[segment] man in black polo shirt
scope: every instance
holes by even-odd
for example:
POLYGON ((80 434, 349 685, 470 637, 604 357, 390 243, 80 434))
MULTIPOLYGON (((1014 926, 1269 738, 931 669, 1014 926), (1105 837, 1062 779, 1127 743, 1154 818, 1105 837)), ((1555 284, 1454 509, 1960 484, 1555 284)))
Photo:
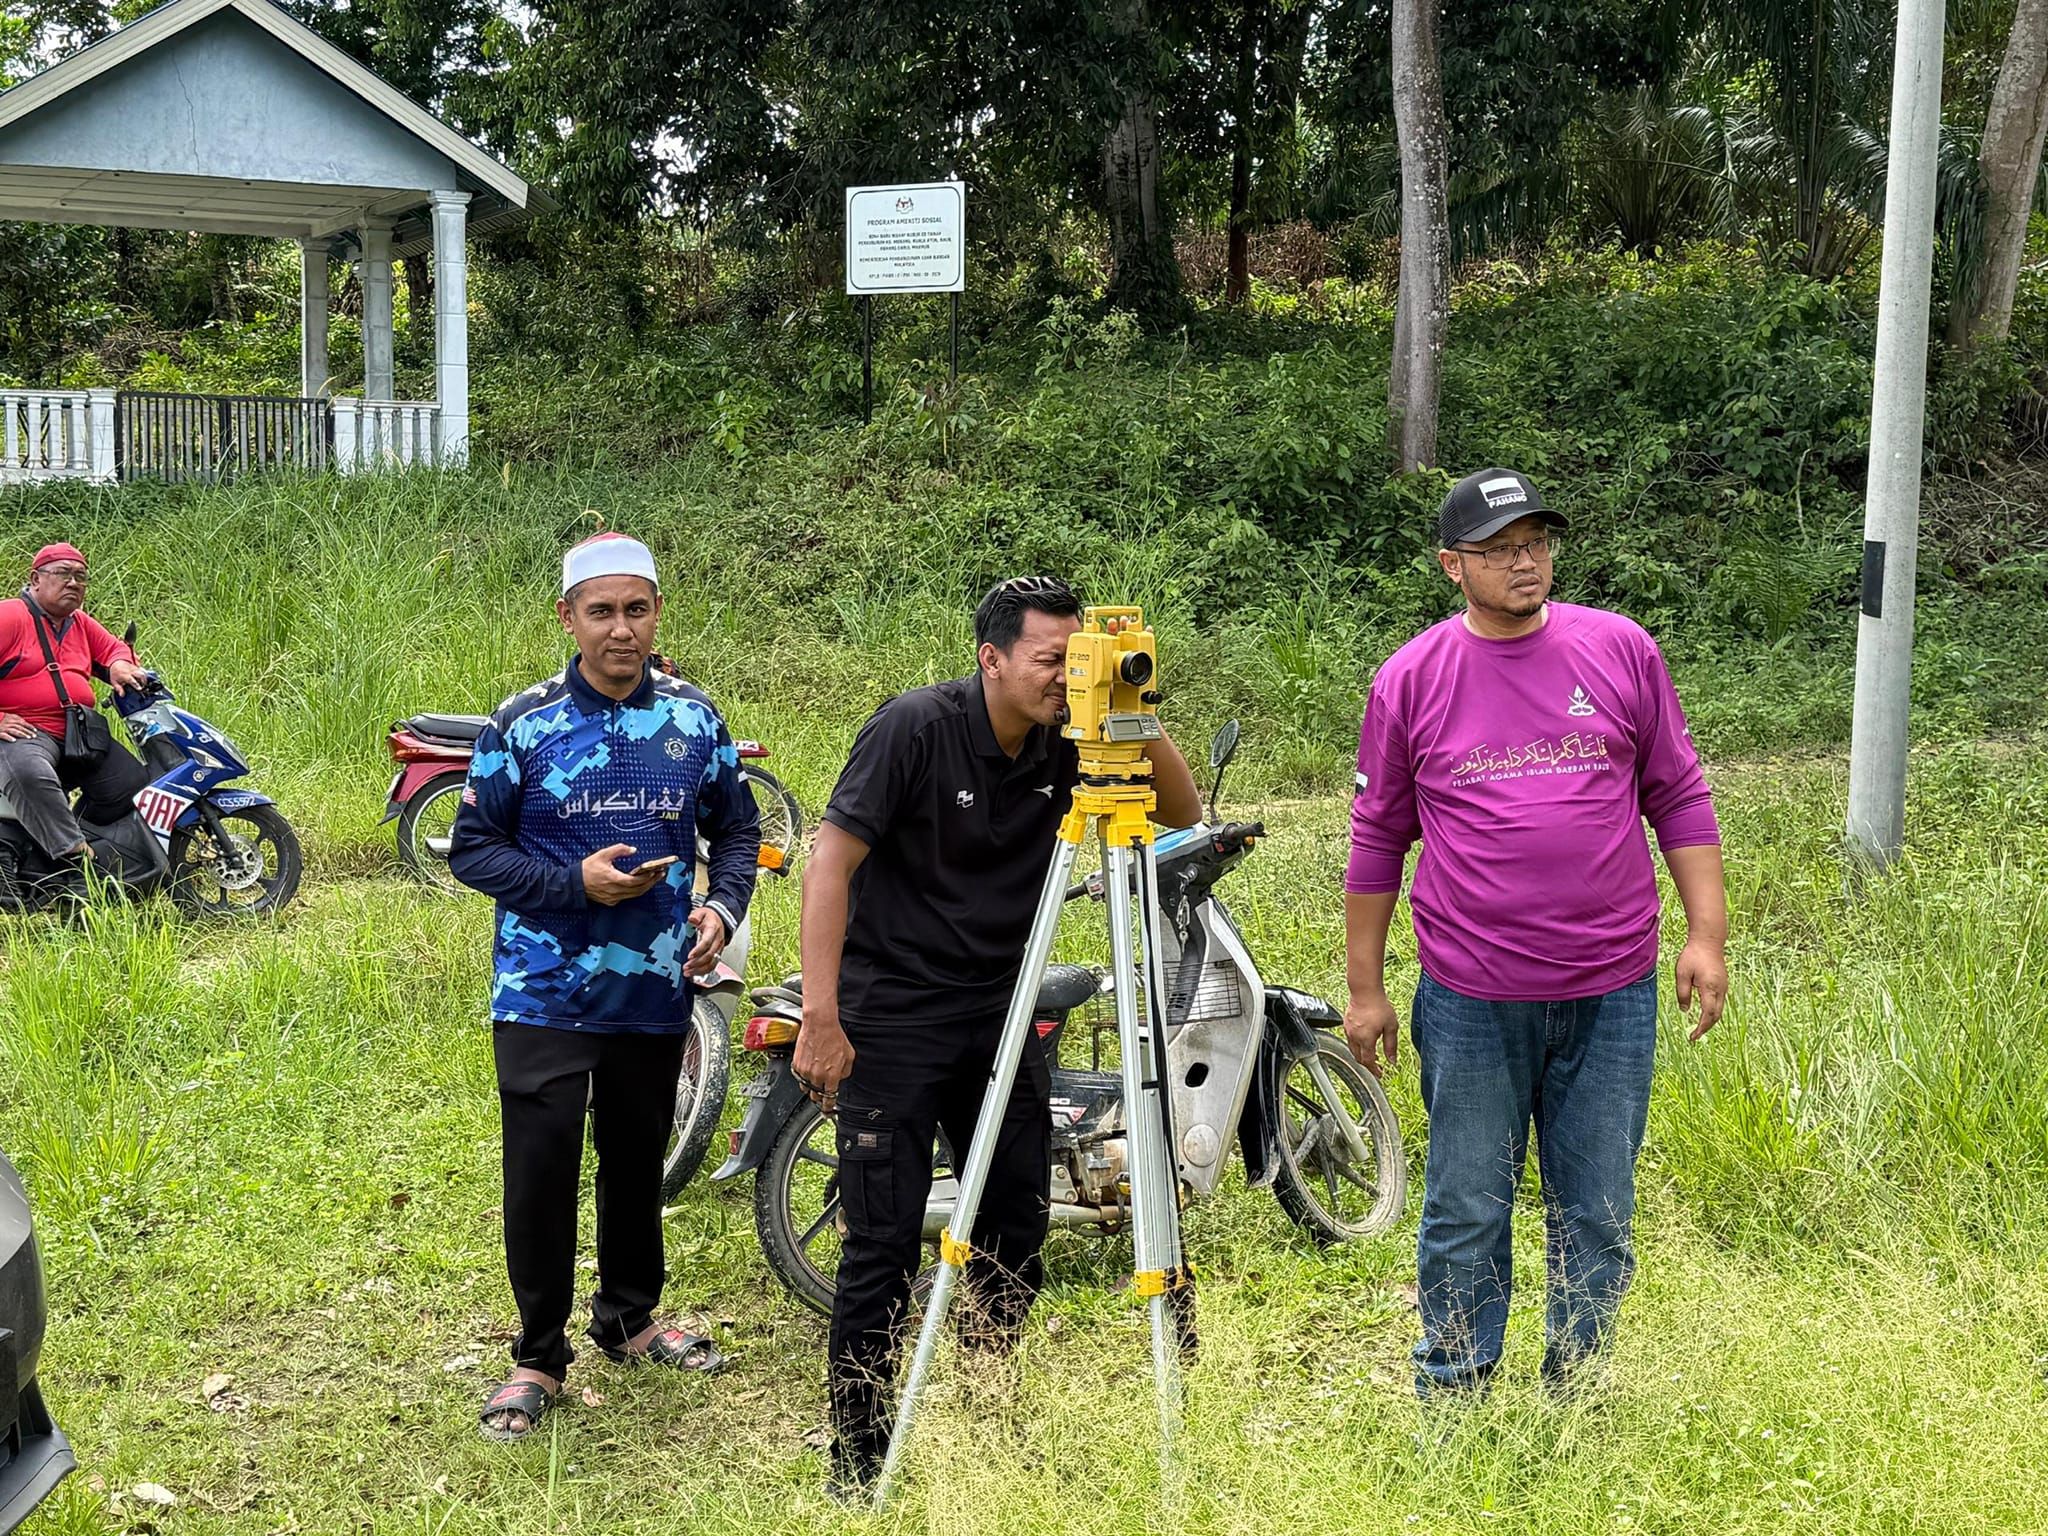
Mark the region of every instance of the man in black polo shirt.
MULTIPOLYGON (((803 1022, 793 1065, 802 1082, 838 1120, 839 1180, 845 1223, 829 1348, 835 1483, 848 1491, 872 1481, 886 1450, 900 1331, 919 1257, 937 1128, 962 1158, 970 1144, 1038 898, 1077 776, 1076 745, 1063 737, 1066 639, 1080 627, 1081 602, 1062 581, 1029 576, 998 584, 976 609, 977 672, 891 698, 863 726, 832 796, 805 869, 802 912, 803 1022)), ((1042 1051, 1025 1051, 981 1202, 965 1279, 981 1316, 970 1337, 984 1346, 1007 1347, 1022 1326, 1040 1281, 1049 1192, 1049 1065, 1042 1051)), ((1201 818, 1200 796, 1181 753, 1165 738, 1148 746, 1161 825, 1188 826, 1201 818)))

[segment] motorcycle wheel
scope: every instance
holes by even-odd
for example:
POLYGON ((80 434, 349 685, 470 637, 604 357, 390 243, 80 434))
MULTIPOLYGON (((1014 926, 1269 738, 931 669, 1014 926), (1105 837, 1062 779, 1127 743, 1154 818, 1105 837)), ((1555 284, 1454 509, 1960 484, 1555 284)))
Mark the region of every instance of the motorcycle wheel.
MULTIPOLYGON (((833 1307, 842 1231, 835 1125, 812 1100, 802 1100, 778 1134, 754 1182, 757 1235, 771 1269, 796 1298, 812 1310, 829 1317, 833 1307)), ((928 1299, 935 1276, 936 1247, 927 1243, 923 1265, 914 1280, 910 1297, 912 1320, 928 1299)))
POLYGON ((239 919, 276 913, 293 899, 303 872, 303 853, 293 828, 275 806, 257 805, 218 814, 232 846, 220 848, 203 822, 181 827, 172 833, 168 852, 170 893, 175 904, 189 914, 205 917, 239 919))
POLYGON ((1366 1143, 1370 1161, 1362 1166, 1351 1153, 1305 1059, 1292 1062, 1277 1081, 1269 1111, 1278 1130, 1279 1160, 1273 1183, 1276 1196, 1289 1217, 1327 1247, 1387 1232, 1399 1219, 1406 1202, 1406 1167, 1397 1120, 1377 1080, 1363 1069, 1340 1041, 1320 1036, 1317 1057, 1366 1143))
POLYGON ((798 1300, 818 1313, 831 1315, 840 1249, 840 1200, 835 1125, 812 1100, 802 1100, 780 1130, 755 1181, 756 1231, 769 1267, 798 1300))
POLYGON ((804 814, 794 795, 770 771, 744 763, 740 771, 741 780, 748 784, 759 812, 762 838, 760 866, 763 870, 781 876, 791 875, 799 862, 805 830, 804 814))
POLYGON ((409 871, 434 889, 453 894, 465 894, 468 890, 450 872, 448 860, 452 827, 468 775, 459 769, 434 777, 406 803, 398 821, 396 835, 399 858, 409 871))
POLYGON ((725 1019, 709 999, 700 995, 695 999, 691 1016, 692 1028, 684 1048, 681 1074, 677 1088, 674 1123, 664 1159, 661 1198, 663 1205, 673 1204, 701 1165, 720 1125, 729 1081, 731 1044, 725 1019))

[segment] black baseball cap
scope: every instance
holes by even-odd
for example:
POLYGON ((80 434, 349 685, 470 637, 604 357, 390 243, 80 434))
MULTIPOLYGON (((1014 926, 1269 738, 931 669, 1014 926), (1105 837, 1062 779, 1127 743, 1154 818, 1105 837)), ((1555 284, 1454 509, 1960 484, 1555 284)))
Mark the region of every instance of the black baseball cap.
POLYGON ((1556 529, 1568 526, 1566 517, 1544 506, 1535 487, 1524 475, 1502 468, 1488 468, 1469 475, 1455 485, 1441 504, 1438 520, 1439 547, 1448 548, 1457 543, 1485 540, 1521 517, 1535 515, 1556 529))

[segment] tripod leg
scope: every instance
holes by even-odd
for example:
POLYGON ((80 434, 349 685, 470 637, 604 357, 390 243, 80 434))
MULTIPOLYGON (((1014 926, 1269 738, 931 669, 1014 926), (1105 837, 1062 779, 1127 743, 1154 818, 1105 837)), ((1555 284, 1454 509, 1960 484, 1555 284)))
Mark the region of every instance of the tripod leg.
POLYGON ((1167 1300, 1181 1357, 1192 1358, 1197 1342, 1193 1270, 1186 1260, 1184 1233, 1180 1223, 1179 1141, 1175 1128, 1172 1103, 1173 1070, 1168 1029, 1170 1021, 1164 951, 1161 939, 1156 848, 1148 842, 1136 850, 1138 915, 1145 980, 1148 992, 1147 1017, 1162 1022, 1149 1032, 1154 1080, 1159 1084, 1157 1113, 1169 1189, 1173 1192, 1171 1242, 1168 1270, 1171 1280, 1167 1300))
POLYGON ((941 1241, 940 1260, 874 1497, 875 1507, 882 1508, 893 1490, 923 1385, 948 1313, 956 1280, 967 1259, 980 1199, 1026 1042, 1035 1042, 1032 1012, 1056 931, 1065 890, 1078 853, 1078 834, 1070 841, 1063 826, 1037 908, 973 1139, 959 1170, 959 1191, 951 1221, 941 1241))
MULTIPOLYGON (((1110 908, 1114 982, 1132 1189, 1135 1290, 1147 1299, 1163 1462, 1170 1461, 1180 1406, 1179 1354, 1168 1299, 1168 1284, 1177 1271, 1177 1167, 1166 1142, 1161 1110, 1164 1085, 1151 1039, 1164 1033, 1162 1013, 1139 1022, 1137 957, 1134 953, 1131 886, 1134 854, 1131 844, 1109 844, 1105 850, 1105 888, 1110 908)), ((1159 1008, 1165 1000, 1147 977, 1148 1001, 1159 1008)))

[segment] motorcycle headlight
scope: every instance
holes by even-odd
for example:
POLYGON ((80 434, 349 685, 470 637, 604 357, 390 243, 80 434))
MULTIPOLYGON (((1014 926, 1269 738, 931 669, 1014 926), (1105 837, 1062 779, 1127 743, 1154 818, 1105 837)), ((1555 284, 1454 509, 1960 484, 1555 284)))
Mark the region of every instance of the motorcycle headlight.
MULTIPOLYGON (((227 766, 216 756, 198 744, 192 733, 187 732, 187 749, 197 761, 210 768, 222 769, 227 766)), ((207 725, 207 729, 215 743, 228 754, 246 763, 248 759, 226 732, 215 726, 207 725)))

